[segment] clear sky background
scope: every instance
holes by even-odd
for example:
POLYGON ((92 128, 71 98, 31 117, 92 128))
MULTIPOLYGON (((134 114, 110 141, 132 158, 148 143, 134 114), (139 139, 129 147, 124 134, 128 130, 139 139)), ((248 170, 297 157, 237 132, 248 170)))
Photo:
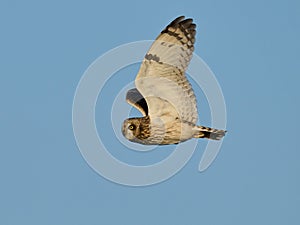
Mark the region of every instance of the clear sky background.
MULTIPOLYGON (((300 225, 300 186, 299 101, 300 65, 299 61, 300 43, 300 1, 219 1, 93 1, 11 1, 5 0, 0 2, 0 106, 0 224, 6 225, 29 224, 57 225, 136 224, 203 224, 242 225, 265 224, 276 225, 289 224, 300 225), (162 183, 147 187, 136 188, 119 185, 106 180, 93 171, 82 157, 76 145, 72 129, 72 103, 76 86, 87 67, 98 57, 118 45, 140 40, 154 39, 169 22, 180 14, 194 18, 198 28, 195 52, 200 55, 215 73, 222 88, 226 101, 228 117, 228 134, 225 138, 220 154, 210 168, 202 174, 196 170, 207 140, 201 140, 198 148, 189 163, 177 175, 162 183)), ((136 154, 135 159, 124 155, 126 150, 114 153, 116 157, 132 159, 138 165, 139 154, 145 158, 147 153, 129 152, 129 156, 136 154)), ((203 115, 200 120, 209 126, 209 113, 207 103, 203 101, 201 108, 203 115)), ((134 79, 137 66, 123 71, 127 75, 133 72, 128 80, 134 79)), ((108 137, 107 143, 114 146, 114 137, 108 137)), ((197 96, 202 97, 201 91, 196 91, 197 96)), ((166 152, 157 157, 166 157, 166 152)), ((105 133, 102 126, 99 132, 105 133)))

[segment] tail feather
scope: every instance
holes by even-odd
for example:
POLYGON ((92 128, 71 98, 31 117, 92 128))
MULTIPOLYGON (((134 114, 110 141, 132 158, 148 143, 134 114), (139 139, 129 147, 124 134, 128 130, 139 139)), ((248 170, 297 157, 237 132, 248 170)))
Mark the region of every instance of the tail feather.
POLYGON ((196 126, 195 129, 196 131, 194 135, 194 138, 205 138, 215 140, 219 140, 224 136, 227 131, 223 130, 220 130, 212 128, 201 126, 196 126))

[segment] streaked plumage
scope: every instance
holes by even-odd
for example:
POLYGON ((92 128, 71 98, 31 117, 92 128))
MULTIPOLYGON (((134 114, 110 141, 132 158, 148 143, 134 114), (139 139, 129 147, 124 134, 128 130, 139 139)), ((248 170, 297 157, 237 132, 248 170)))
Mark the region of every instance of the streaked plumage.
POLYGON ((198 118, 198 114, 196 100, 192 87, 185 75, 186 70, 192 57, 195 42, 196 26, 191 19, 186 19, 182 16, 177 18, 166 27, 157 38, 150 48, 143 61, 135 81, 136 88, 129 90, 126 97, 127 102, 135 107, 145 116, 141 118, 131 118, 124 121, 122 128, 122 133, 128 140, 143 144, 176 144, 192 138, 206 138, 219 140, 224 136, 226 131, 196 125, 198 118))

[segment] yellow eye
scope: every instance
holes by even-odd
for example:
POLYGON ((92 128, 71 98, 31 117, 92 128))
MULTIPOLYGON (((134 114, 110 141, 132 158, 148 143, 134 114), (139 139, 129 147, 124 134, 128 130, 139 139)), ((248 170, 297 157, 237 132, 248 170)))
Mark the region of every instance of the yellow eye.
POLYGON ((131 130, 134 130, 134 125, 130 125, 128 128, 131 130))

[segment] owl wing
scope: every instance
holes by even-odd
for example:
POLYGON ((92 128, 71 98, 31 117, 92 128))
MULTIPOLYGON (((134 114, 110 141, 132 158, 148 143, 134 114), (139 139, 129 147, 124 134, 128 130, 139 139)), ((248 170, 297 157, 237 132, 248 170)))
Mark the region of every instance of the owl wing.
POLYGON ((195 31, 196 26, 191 19, 186 19, 182 16, 177 18, 164 29, 151 46, 143 61, 135 81, 136 86, 139 91, 144 97, 147 103, 150 118, 166 116, 170 118, 176 118, 180 117, 180 119, 195 124, 198 119, 198 115, 195 95, 191 86, 185 75, 185 71, 188 66, 193 54, 196 30, 195 31))
POLYGON ((135 88, 129 90, 126 95, 126 100, 129 104, 133 106, 140 111, 143 115, 143 116, 147 116, 148 114, 148 107, 146 101, 139 91, 135 88))

